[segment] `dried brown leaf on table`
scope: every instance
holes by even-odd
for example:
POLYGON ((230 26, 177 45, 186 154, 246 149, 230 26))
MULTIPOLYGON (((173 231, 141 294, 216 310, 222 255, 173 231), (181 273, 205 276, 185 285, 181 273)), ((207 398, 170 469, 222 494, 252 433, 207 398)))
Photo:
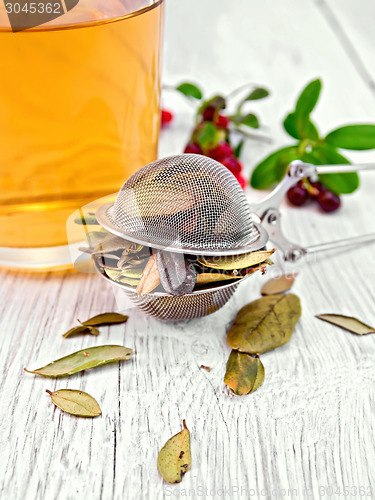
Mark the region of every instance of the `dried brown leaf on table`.
POLYGON ((265 373, 264 367, 258 356, 254 357, 247 353, 243 353, 236 350, 232 350, 226 365, 226 371, 224 379, 225 384, 229 387, 232 392, 237 395, 245 395, 253 392, 259 388, 264 379, 265 373))
POLYGON ((375 328, 368 325, 364 323, 356 318, 342 315, 332 314, 324 314, 322 315, 316 315, 317 318, 342 328, 352 333, 359 335, 364 335, 368 334, 375 333, 375 328))
POLYGON ((298 274, 287 274, 270 280, 264 284, 261 290, 261 295, 273 295, 282 293, 287 291, 291 289, 298 274))
POLYGON ((231 270, 247 268, 261 263, 267 260, 277 249, 270 249, 272 250, 252 252, 244 254, 227 256, 217 256, 211 257, 203 256, 198 258, 199 263, 207 267, 224 270, 231 270))
POLYGON ((95 417, 101 415, 101 410, 96 400, 88 394, 82 391, 67 389, 62 389, 54 392, 47 390, 46 391, 51 397, 52 402, 63 411, 76 416, 85 417, 95 417))
POLYGON ((122 346, 114 345, 104 345, 81 350, 59 359, 41 368, 34 370, 29 370, 25 369, 26 372, 53 378, 67 376, 74 374, 81 371, 97 367, 106 364, 118 361, 127 360, 132 356, 133 351, 130 349, 122 346))
POLYGON ((289 341, 296 325, 301 315, 301 307, 299 298, 295 295, 290 294, 286 295, 273 295, 263 297, 245 306, 240 310, 235 319, 227 334, 227 342, 234 349, 251 354, 262 353, 283 345, 289 341))
POLYGON ((151 292, 160 285, 160 278, 157 264, 156 259, 156 255, 154 252, 150 257, 145 267, 136 290, 139 295, 143 295, 151 292))
POLYGON ((95 316, 87 320, 82 322, 78 320, 83 326, 101 326, 124 323, 128 320, 128 316, 119 313, 113 312, 108 312, 106 313, 102 313, 95 316))
POLYGON ((190 433, 184 419, 183 424, 183 430, 169 439, 159 453, 157 460, 158 469, 164 480, 170 483, 179 483, 182 479, 183 475, 191 468, 190 433))
POLYGON ((200 368, 206 370, 204 371, 210 372, 211 370, 211 368, 209 366, 201 365, 200 368))
POLYGON ((99 335, 100 332, 97 328, 89 326, 82 324, 82 325, 75 327, 72 328, 62 335, 62 337, 67 338, 73 335, 80 334, 84 334, 99 335))

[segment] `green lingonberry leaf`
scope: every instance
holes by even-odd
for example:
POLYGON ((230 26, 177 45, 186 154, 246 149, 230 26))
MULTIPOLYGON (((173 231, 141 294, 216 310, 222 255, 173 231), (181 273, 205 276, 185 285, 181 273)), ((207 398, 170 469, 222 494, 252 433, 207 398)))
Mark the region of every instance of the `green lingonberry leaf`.
POLYGON ((305 139, 309 139, 316 142, 319 138, 319 134, 315 126, 310 119, 310 114, 313 110, 318 100, 321 89, 321 81, 318 79, 309 83, 300 94, 296 104, 295 111, 287 115, 283 123, 285 131, 294 138, 300 140, 305 139))
POLYGON ((251 93, 245 97, 242 102, 244 102, 252 100, 257 100, 262 99, 270 95, 268 90, 264 88, 259 87, 254 89, 253 89, 251 93))
MULTIPOLYGON (((320 174, 319 179, 326 188, 339 195, 342 194, 348 194, 354 192, 359 186, 359 175, 355 172, 351 172, 347 173, 320 174)), ((317 145, 308 153, 305 153, 302 160, 316 165, 337 164, 350 164, 349 160, 341 154, 333 147, 325 144, 317 145)))
POLYGON ((354 172, 350 173, 343 173, 321 174, 318 177, 322 184, 329 190, 333 192, 338 195, 343 194, 349 194, 354 192, 359 188, 360 182, 358 174, 354 172))
POLYGON ((245 115, 237 114, 235 115, 230 117, 231 121, 236 125, 245 125, 252 128, 259 128, 260 126, 259 121, 256 115, 251 113, 245 115))
POLYGON ((250 182, 251 186, 257 189, 266 189, 272 186, 283 178, 286 172, 288 165, 293 161, 300 158, 300 154, 298 150, 298 146, 288 146, 274 152, 258 164, 253 171, 250 182))
POLYGON ((298 140, 301 140, 302 138, 299 133, 296 126, 296 115, 293 113, 289 113, 285 119, 283 123, 284 128, 287 133, 292 137, 298 140))
POLYGON ((242 139, 237 145, 234 150, 234 154, 236 158, 238 158, 242 155, 241 154, 244 144, 244 139, 242 139))
POLYGON ((194 84, 193 84, 189 82, 185 82, 176 87, 176 89, 184 95, 198 100, 202 99, 203 95, 203 94, 200 88, 194 84))
POLYGON ((203 150, 210 149, 216 147, 219 139, 219 132, 216 126, 211 122, 204 122, 201 128, 197 132, 196 137, 196 141, 203 150))
POLYGON ((347 125, 334 130, 327 135, 325 139, 325 143, 335 147, 351 150, 364 150, 375 149, 375 125, 369 124, 360 124, 356 125, 347 125))
POLYGON ((319 138, 319 134, 316 127, 310 119, 303 122, 299 122, 297 115, 293 113, 288 114, 283 123, 284 128, 289 135, 294 138, 300 140, 309 139, 316 142, 319 138))
POLYGON ((204 101, 198 109, 197 114, 198 116, 202 114, 206 108, 211 107, 215 108, 216 111, 219 112, 218 111, 226 108, 226 101, 224 97, 220 95, 216 95, 216 96, 204 101))
POLYGON ((320 79, 317 79, 310 82, 304 89, 301 93, 297 101, 295 109, 295 113, 299 119, 307 119, 315 107, 319 98, 321 90, 322 85, 320 79))

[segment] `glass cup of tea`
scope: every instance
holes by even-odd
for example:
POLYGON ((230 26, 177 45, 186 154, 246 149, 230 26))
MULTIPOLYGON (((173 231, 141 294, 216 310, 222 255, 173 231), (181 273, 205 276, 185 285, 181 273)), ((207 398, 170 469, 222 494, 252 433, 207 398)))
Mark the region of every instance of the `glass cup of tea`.
MULTIPOLYGON (((140 167, 156 159, 160 117, 160 74, 161 44, 164 8, 163 0, 65 0, 30 2, 26 0, 0 1, 0 266, 29 269, 56 269, 70 266, 71 262, 66 233, 66 221, 72 212, 92 201, 118 191, 126 179, 140 167)), ((74 243, 70 234, 69 243, 74 243)))

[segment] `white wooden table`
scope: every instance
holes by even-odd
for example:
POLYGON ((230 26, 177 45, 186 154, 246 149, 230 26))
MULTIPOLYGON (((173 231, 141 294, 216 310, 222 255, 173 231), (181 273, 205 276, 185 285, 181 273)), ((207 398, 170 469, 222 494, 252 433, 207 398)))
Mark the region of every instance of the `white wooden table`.
MULTIPOLYGON (((352 497, 375 497, 374 438, 375 383, 374 356, 375 336, 357 337, 316 320, 314 314, 336 312, 360 317, 364 321, 374 325, 375 277, 374 248, 370 246, 349 254, 342 254, 303 266, 293 291, 302 299, 303 314, 290 344, 261 356, 267 373, 263 385, 251 396, 233 397, 222 382, 229 349, 225 341, 226 328, 241 306, 258 297, 262 280, 260 276, 247 281, 223 309, 209 317, 184 324, 164 324, 140 314, 95 275, 81 275, 71 272, 56 274, 19 274, 3 271, 0 276, 0 358, 3 375, 0 380, 0 487, 2 498, 27 499, 124 498, 128 499, 193 498, 345 498, 345 486, 352 497), (24 373, 23 367, 35 368, 78 349, 108 343, 136 348, 135 360, 54 381, 24 373), (157 452, 170 436, 180 430, 184 417, 191 432, 193 466, 180 485, 168 486, 159 476, 156 465, 157 452), (76 418, 53 408, 45 389, 68 388, 83 389, 97 398, 104 414, 93 420, 76 418), (60 334, 72 326, 76 319, 110 310, 126 310, 130 318, 127 324, 103 329, 99 337, 62 338, 60 334), (199 368, 201 364, 211 366, 210 374, 199 368)), ((203 83, 208 92, 231 90, 237 85, 250 81, 268 86, 274 94, 269 100, 253 104, 275 144, 249 143, 245 152, 247 171, 267 152, 289 141, 280 128, 280 121, 305 83, 317 75, 323 77, 324 91, 315 115, 324 132, 345 122, 375 121, 374 3, 369 0, 302 0, 264 1, 186 0, 167 0, 165 68, 164 81, 172 84, 188 78, 203 83)), ((284 228, 296 241, 308 244, 375 231, 374 207, 375 173, 364 175, 361 190, 345 198, 341 212, 325 217, 314 208, 296 209, 285 207, 284 228)), ((164 104, 178 112, 174 125, 162 133, 160 155, 181 152, 192 122, 191 110, 181 99, 166 93, 164 104)), ((352 160, 375 161, 375 152, 351 155, 352 160)))

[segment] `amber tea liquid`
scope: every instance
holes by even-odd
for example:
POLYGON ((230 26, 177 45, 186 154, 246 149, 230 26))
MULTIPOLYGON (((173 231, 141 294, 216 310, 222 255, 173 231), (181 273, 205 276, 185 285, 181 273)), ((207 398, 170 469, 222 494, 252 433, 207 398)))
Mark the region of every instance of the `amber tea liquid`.
POLYGON ((0 264, 23 267, 56 267, 64 264, 60 247, 67 245, 66 222, 69 215, 76 209, 96 199, 117 191, 123 183, 135 170, 156 159, 160 111, 160 49, 163 15, 163 2, 91 0, 81 0, 77 6, 59 19, 30 30, 14 33, 9 29, 3 3, 0 6, 0 264))

